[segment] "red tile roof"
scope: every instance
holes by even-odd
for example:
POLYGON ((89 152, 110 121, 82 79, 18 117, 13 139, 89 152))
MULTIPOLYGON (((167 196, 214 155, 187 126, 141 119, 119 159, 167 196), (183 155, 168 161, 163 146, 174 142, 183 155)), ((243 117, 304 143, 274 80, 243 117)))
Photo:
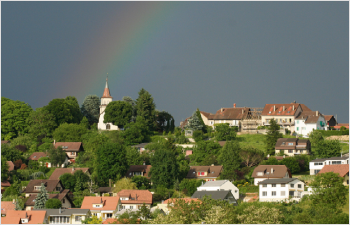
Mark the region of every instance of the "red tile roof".
POLYGON ((127 200, 121 200, 121 203, 124 204, 144 204, 142 203, 148 204, 152 204, 152 193, 147 190, 122 190, 117 194, 120 196, 125 196, 130 195, 131 197, 131 199, 127 200))
POLYGON ((7 181, 1 182, 1 187, 10 187, 11 186, 10 182, 6 180, 7 181))
MULTIPOLYGON (((129 223, 128 219, 124 218, 122 222, 118 221, 118 219, 114 218, 109 218, 107 219, 101 223, 104 224, 129 224, 129 223)), ((138 225, 140 222, 137 222, 138 225)), ((140 219, 137 220, 140 221, 140 219)))
POLYGON ((295 114, 299 106, 300 106, 303 112, 306 111, 311 111, 308 107, 303 104, 295 103, 292 103, 288 104, 266 104, 263 110, 261 115, 266 116, 271 116, 269 115, 278 116, 297 116, 295 114), (285 108, 284 112, 283 110, 283 105, 285 108), (274 109, 274 105, 275 107, 275 112, 274 109), (293 107, 294 105, 294 109, 293 111, 293 107), (272 113, 269 113, 270 112, 272 113))
POLYGON ((349 123, 339 123, 335 126, 333 126, 334 128, 339 129, 343 126, 348 129, 349 129, 349 123))
POLYGON ((110 93, 108 85, 108 77, 106 80, 106 83, 102 98, 112 98, 110 94, 110 93))
POLYGON ((43 224, 45 219, 46 211, 21 211, 9 210, 7 213, 5 221, 4 218, 1 218, 1 223, 4 224, 19 224, 20 220, 27 217, 28 219, 28 224, 43 224))
POLYGON ((99 210, 116 210, 118 205, 119 200, 119 196, 117 195, 118 196, 108 197, 101 197, 89 196, 85 196, 84 199, 80 208, 82 209, 99 210), (100 203, 102 198, 103 206, 102 208, 93 208, 93 204, 100 203))
POLYGON ((349 164, 339 164, 337 165, 325 165, 318 174, 320 174, 330 172, 338 173, 340 177, 344 177, 345 175, 349 173, 349 164))
POLYGON ((2 214, 6 215, 7 211, 11 210, 15 210, 15 203, 14 203, 11 201, 1 201, 1 214, 2 214))
POLYGON ((82 142, 56 142, 55 144, 55 148, 58 148, 56 147, 61 146, 64 151, 79 151, 81 146, 82 146, 82 142), (68 148, 63 148, 62 146, 66 146, 68 148))
POLYGON ((244 107, 246 108, 223 108, 219 110, 213 115, 208 115, 208 119, 211 120, 239 120, 243 119, 243 117, 247 115, 250 108, 244 107), (242 112, 243 109, 243 114, 242 112))
POLYGON ((27 159, 29 160, 33 160, 37 161, 39 158, 43 157, 47 157, 47 154, 44 152, 35 152, 27 159))
POLYGON ((10 142, 7 140, 3 140, 5 141, 1 141, 1 144, 6 144, 10 142))
POLYGON ((74 174, 76 171, 81 170, 85 173, 87 172, 89 168, 74 168, 74 171, 73 168, 56 168, 55 170, 50 177, 49 180, 58 180, 60 176, 64 174, 65 173, 67 173, 74 174))
POLYGON ((14 170, 14 163, 11 161, 7 161, 7 163, 9 167, 8 171, 10 171, 14 170))

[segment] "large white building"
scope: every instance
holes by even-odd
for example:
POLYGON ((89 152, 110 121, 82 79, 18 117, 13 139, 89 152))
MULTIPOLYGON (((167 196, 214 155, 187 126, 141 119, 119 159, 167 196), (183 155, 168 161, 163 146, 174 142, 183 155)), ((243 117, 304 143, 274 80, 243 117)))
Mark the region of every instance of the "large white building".
POLYGON ((108 77, 106 80, 105 90, 104 88, 103 96, 101 98, 100 113, 98 125, 98 129, 101 130, 119 130, 118 126, 116 126, 111 123, 106 123, 102 122, 104 121, 105 110, 107 106, 113 99, 111 95, 110 96, 110 91, 108 85, 108 77))
POLYGON ((300 198, 305 194, 304 190, 305 184, 301 181, 296 178, 283 178, 281 179, 267 179, 259 183, 259 201, 262 202, 284 201, 288 201, 289 199, 299 201, 300 198))
POLYGON ((330 165, 345 164, 349 164, 349 157, 347 156, 343 156, 345 157, 335 157, 319 159, 316 159, 309 162, 310 174, 311 175, 315 175, 319 173, 325 165, 330 165))
POLYGON ((305 111, 300 114, 296 119, 295 117, 295 132, 300 135, 304 135, 302 136, 308 135, 314 130, 327 130, 327 123, 325 117, 318 111, 305 111))

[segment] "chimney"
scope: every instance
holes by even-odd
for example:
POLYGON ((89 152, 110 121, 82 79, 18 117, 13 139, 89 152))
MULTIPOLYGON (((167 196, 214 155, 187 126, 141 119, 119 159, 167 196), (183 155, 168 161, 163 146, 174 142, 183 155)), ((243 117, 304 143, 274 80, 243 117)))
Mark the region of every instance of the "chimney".
POLYGON ((244 109, 242 109, 242 114, 244 114, 244 109))
POLYGON ((59 209, 59 214, 61 214, 61 206, 59 209))
POLYGON ((101 202, 99 203, 103 203, 102 196, 101 198, 101 202))
POLYGON ((54 139, 54 147, 56 142, 54 139))
POLYGON ((318 116, 319 112, 320 111, 316 111, 316 116, 318 116))
POLYGON ((235 104, 234 102, 233 107, 236 108, 236 103, 235 104))
POLYGON ((109 187, 111 187, 111 183, 112 183, 110 178, 109 181, 109 187))
POLYGON ((271 168, 271 174, 273 174, 273 168, 271 168))
POLYGON ((285 111, 285 106, 283 106, 283 111, 285 111))
POLYGON ((292 110, 294 111, 295 110, 294 105, 293 106, 292 110))
POLYGON ((138 200, 138 198, 137 193, 135 199, 138 200))
POLYGON ((276 111, 276 106, 274 104, 274 111, 276 111))
POLYGON ((28 218, 27 212, 26 211, 25 218, 28 218))

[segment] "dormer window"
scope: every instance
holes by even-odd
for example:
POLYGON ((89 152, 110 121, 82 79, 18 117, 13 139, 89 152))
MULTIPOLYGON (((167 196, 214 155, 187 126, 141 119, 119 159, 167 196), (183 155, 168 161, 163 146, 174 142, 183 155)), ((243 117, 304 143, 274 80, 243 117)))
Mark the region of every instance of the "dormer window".
POLYGON ((102 208, 102 204, 96 204, 92 207, 97 208, 102 208))
POLYGON ((288 143, 289 146, 293 146, 295 144, 293 143, 288 143))
POLYGON ((285 144, 285 142, 283 142, 282 145, 283 147, 285 144))
POLYGON ((271 114, 271 111, 269 111, 269 114, 271 114))
POLYGON ((41 190, 41 186, 34 186, 34 190, 39 191, 41 190))
POLYGON ((134 172, 135 177, 137 175, 142 175, 141 172, 134 172))
POLYGON ((263 176, 263 172, 257 172, 257 176, 263 176))
POLYGON ((120 200, 129 200, 129 198, 127 197, 121 197, 120 200))
POLYGON ((36 156, 32 157, 35 158, 36 158, 36 156))
POLYGON ((28 219, 26 217, 25 219, 21 219, 22 224, 27 223, 28 223, 28 219))
POLYGON ((205 172, 197 172, 197 175, 200 176, 205 176, 205 172))

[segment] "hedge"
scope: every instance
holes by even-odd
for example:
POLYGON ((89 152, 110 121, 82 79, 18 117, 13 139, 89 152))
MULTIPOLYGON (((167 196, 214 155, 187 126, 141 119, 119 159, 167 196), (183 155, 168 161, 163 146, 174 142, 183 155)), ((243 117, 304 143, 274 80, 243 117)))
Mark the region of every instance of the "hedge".
POLYGON ((325 137, 331 136, 342 135, 349 135, 349 130, 339 131, 341 130, 316 130, 318 131, 325 137))

